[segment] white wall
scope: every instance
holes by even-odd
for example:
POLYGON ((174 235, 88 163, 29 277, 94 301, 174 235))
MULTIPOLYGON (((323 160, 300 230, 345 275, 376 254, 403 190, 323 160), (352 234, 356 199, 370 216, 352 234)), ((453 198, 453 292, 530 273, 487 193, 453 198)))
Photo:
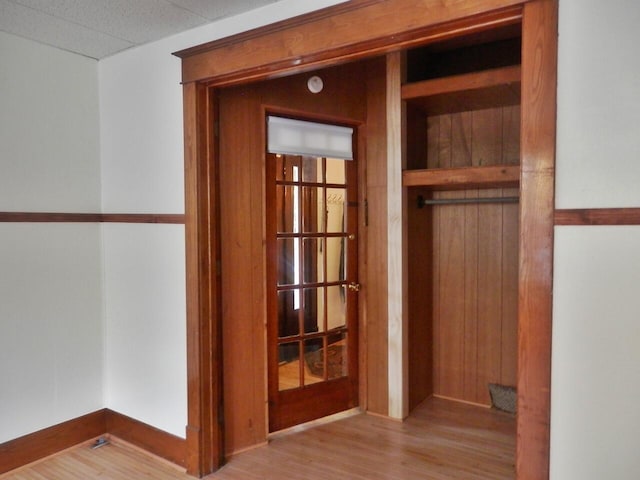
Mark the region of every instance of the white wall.
POLYGON ((640 393, 640 277, 640 226, 627 227, 564 227, 556 230, 555 294, 553 344, 552 467, 552 479, 640 479, 640 456, 638 452, 638 434, 640 430, 640 409, 637 404, 640 393))
POLYGON ((556 208, 629 207, 640 207, 640 143, 636 140, 640 116, 640 59, 637 47, 640 37, 638 30, 640 23, 640 3, 635 0, 615 0, 607 2, 596 0, 560 0, 558 114, 557 175, 556 208))
MULTIPOLYGON (((609 226, 605 227, 582 226, 555 228, 554 303, 552 361, 551 480, 579 479, 584 480, 640 478, 640 457, 637 452, 640 417, 637 400, 640 396, 640 251, 640 227, 609 226)), ((636 47, 640 42, 640 3, 633 0, 600 1, 596 0, 560 0, 558 113, 557 208, 640 207, 640 170, 638 132, 640 121, 640 60, 636 47)))
MULTIPOLYGON (((172 52, 230 35, 339 2, 335 0, 283 0, 260 9, 221 21, 113 56, 99 62, 102 183, 102 208, 104 212, 156 213, 184 213, 181 62, 172 52)), ((107 350, 106 363, 106 406, 184 438, 187 415, 184 252, 184 228, 175 226, 104 225, 104 236, 107 350)))
POLYGON ((103 226, 105 249, 105 294, 108 301, 107 307, 105 340, 107 359, 105 376, 106 386, 105 405, 114 410, 176 435, 184 437, 187 420, 186 389, 186 359, 184 227, 179 225, 107 224, 103 226))
POLYGON ((97 61, 35 43, 0 31, 0 211, 15 211, 96 212, 100 207, 99 151, 97 61))
MULTIPOLYGON (((103 408, 101 238, 99 226, 94 224, 40 224, 0 223, 0 443, 8 440, 103 408)), ((98 101, 97 62, 0 32, 0 211, 48 211, 81 212, 98 211, 100 203, 98 101)))

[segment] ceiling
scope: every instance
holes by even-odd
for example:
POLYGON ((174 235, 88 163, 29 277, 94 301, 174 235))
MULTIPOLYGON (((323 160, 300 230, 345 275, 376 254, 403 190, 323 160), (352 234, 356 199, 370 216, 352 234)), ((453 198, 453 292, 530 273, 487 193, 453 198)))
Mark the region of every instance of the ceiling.
POLYGON ((153 41, 206 24, 221 18, 234 15, 279 1, 275 0, 0 0, 0 30, 9 33, 89 57, 99 59, 132 47, 153 41))

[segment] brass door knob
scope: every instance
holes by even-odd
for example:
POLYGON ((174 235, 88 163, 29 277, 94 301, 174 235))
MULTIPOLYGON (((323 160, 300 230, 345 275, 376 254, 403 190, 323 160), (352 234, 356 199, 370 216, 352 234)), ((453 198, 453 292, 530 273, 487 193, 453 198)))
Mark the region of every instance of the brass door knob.
POLYGON ((359 283, 351 282, 348 286, 349 290, 356 292, 358 292, 360 289, 360 285, 359 283))

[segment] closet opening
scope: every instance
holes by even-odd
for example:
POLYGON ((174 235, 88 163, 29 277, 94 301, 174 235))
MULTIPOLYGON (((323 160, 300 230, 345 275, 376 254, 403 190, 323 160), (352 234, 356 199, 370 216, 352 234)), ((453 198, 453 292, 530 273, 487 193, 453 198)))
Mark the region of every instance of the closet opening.
POLYGON ((432 44, 407 51, 402 97, 404 109, 406 166, 402 176, 406 191, 406 217, 409 404, 410 412, 423 403, 467 405, 471 408, 501 410, 496 416, 498 428, 509 443, 515 459, 515 424, 518 346, 518 291, 520 140, 520 75, 521 24, 432 44))

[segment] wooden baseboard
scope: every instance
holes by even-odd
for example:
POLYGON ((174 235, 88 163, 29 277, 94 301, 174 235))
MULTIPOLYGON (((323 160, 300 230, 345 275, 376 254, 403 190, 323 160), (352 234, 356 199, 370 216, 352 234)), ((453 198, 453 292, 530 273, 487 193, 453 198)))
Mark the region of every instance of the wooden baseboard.
POLYGON ((105 410, 100 410, 62 423, 15 439, 4 443, 0 445, 0 474, 4 473, 82 443, 105 433, 106 429, 106 419, 105 410))
POLYGON ((125 441, 153 454, 170 461, 182 467, 186 467, 186 443, 185 439, 180 438, 122 414, 106 409, 106 432, 125 441))
POLYGON ((105 434, 109 434, 182 467, 186 467, 186 444, 185 440, 134 419, 108 409, 103 409, 27 435, 0 444, 0 474, 2 474, 67 449, 105 434))

